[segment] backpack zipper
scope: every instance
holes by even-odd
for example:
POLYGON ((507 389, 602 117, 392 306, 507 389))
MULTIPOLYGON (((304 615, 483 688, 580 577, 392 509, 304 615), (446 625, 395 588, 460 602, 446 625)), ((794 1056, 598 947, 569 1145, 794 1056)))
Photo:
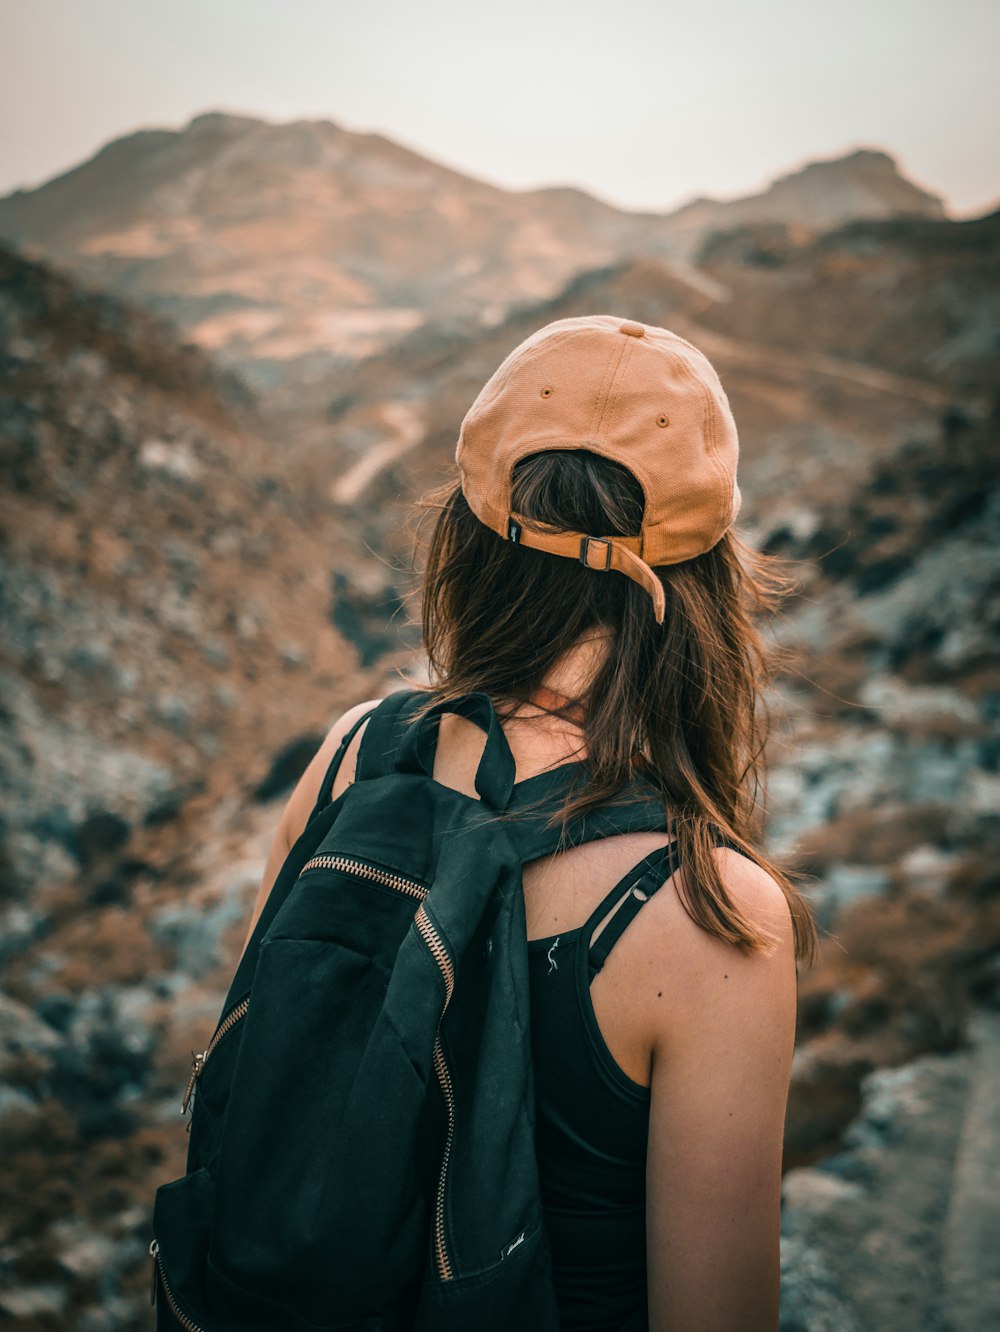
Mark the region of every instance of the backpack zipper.
POLYGON ((165 1273, 159 1254, 159 1243, 155 1238, 150 1242, 149 1251, 152 1263, 150 1302, 155 1308, 157 1296, 158 1283, 161 1284, 171 1311, 186 1332, 204 1332, 206 1331, 189 1319, 180 1309, 177 1304, 165 1273))
POLYGON ((300 876, 313 869, 328 869, 342 871, 375 881, 407 894, 422 902, 427 897, 428 889, 417 881, 354 858, 341 855, 320 854, 307 861, 300 872, 300 876))
POLYGON ((212 1052, 223 1037, 245 1016, 249 1006, 250 999, 249 994, 235 1006, 221 1023, 212 1037, 209 1044, 203 1052, 193 1054, 191 1071, 182 1101, 181 1114, 186 1114, 195 1084, 212 1052))
MULTIPOLYGON (((435 1041, 433 1056, 435 1073, 446 1105, 447 1121, 445 1141, 436 1195, 433 1230, 435 1255, 439 1277, 443 1281, 452 1280, 454 1275, 446 1247, 444 1209, 446 1180, 455 1127, 455 1097, 452 1079, 444 1053, 439 1031, 435 1041)), ((454 967, 445 945, 422 905, 414 916, 414 924, 429 950, 445 981, 446 992, 441 1014, 442 1019, 454 989, 454 967)))
POLYGON ((447 1108, 447 1127, 435 1203, 434 1226, 434 1241, 435 1255, 439 1277, 443 1281, 453 1280, 453 1272, 446 1248, 444 1214, 444 1196, 447 1173, 455 1126, 455 1106, 454 1091, 451 1077, 439 1038, 436 1038, 434 1049, 434 1068, 447 1108))

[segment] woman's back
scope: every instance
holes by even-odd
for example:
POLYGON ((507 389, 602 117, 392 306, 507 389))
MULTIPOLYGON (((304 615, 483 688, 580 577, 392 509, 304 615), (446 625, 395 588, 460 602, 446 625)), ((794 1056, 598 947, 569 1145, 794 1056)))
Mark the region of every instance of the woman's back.
MULTIPOLYGON (((583 926, 614 885, 648 854, 671 843, 669 833, 630 833, 587 843, 525 864, 522 875, 528 940, 550 939, 583 926)), ((591 988, 597 1021, 612 1054, 630 1079, 649 1086, 649 1050, 637 1015, 628 966, 619 965, 622 947, 634 962, 634 951, 623 937, 613 964, 610 960, 591 988)), ((560 765, 586 758, 576 730, 536 717, 503 721, 503 729, 514 757, 518 784, 560 765)), ((433 779, 475 798, 474 775, 485 741, 480 728, 455 713, 441 717, 433 779)), ((365 729, 362 725, 346 752, 331 795, 335 800, 353 779, 356 753, 365 729)), ((650 919, 644 931, 637 920, 630 934, 649 934, 661 924, 650 919)))
MULTIPOLYGON (((522 877, 527 921, 539 1174, 562 1323, 567 1332, 614 1332, 646 1309, 645 1174, 649 1111, 649 1041, 636 1011, 636 986, 627 966, 620 966, 624 933, 598 970, 600 941, 640 899, 627 900, 640 862, 672 844, 669 833, 638 833, 594 841, 525 864, 522 877)), ((536 718, 503 726, 517 764, 518 781, 585 755, 576 733, 549 719, 536 718)), ((441 734, 439 779, 449 784, 468 783, 483 743, 470 724, 453 715, 451 734, 441 734)), ((635 916, 628 928, 642 934, 635 916)))

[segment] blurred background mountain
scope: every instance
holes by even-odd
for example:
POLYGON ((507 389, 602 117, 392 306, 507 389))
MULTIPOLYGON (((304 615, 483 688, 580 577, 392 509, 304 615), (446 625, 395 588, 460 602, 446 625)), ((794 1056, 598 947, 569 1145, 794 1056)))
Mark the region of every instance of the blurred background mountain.
POLYGON ((0 234, 103 288, 172 318, 187 337, 263 386, 300 384, 386 347, 429 321, 452 320, 470 332, 499 323, 514 305, 556 297, 579 272, 635 256, 657 259, 684 272, 705 236, 717 228, 780 220, 790 226, 819 230, 858 218, 943 217, 942 201, 903 178, 891 156, 863 149, 840 160, 816 162, 774 182, 762 195, 722 202, 699 198, 666 215, 622 211, 574 188, 507 191, 440 165, 380 135, 354 133, 326 120, 275 124, 245 116, 211 113, 195 117, 182 131, 147 130, 116 140, 79 167, 35 190, 17 192, 0 201, 0 234))
POLYGON ((1000 211, 959 222, 875 148, 802 166, 750 198, 694 201, 670 213, 627 212, 572 188, 508 191, 437 164, 381 135, 210 112, 177 131, 143 131, 114 141, 72 172, 0 200, 0 598, 5 633, 0 648, 0 1129, 0 1316, 35 1329, 144 1328, 151 1190, 182 1170, 186 1139, 178 1109, 190 1059, 215 1027, 283 798, 343 709, 424 676, 413 590, 414 498, 451 474, 458 425, 481 384, 522 337, 556 317, 604 312, 672 328, 704 350, 719 370, 740 427, 744 533, 753 543, 800 561, 800 589, 771 631, 785 657, 776 689, 767 837, 771 852, 805 873, 824 934, 820 961, 800 977, 799 1031, 786 1134, 782 1328, 976 1328, 996 1301, 994 1185, 1000 1188, 1000 560, 1000 211))

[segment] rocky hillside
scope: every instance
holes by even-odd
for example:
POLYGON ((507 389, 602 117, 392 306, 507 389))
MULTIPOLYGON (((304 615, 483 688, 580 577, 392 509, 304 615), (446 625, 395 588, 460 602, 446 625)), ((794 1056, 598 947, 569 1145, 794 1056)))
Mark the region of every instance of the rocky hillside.
POLYGON ((0 653, 0 962, 0 1117, 5 1149, 0 1175, 0 1308, 23 1327, 134 1327, 152 1173, 180 1146, 173 1123, 159 1127, 148 1096, 174 1020, 182 1031, 218 1003, 214 987, 202 998, 195 979, 223 961, 202 938, 205 927, 239 932, 264 852, 245 829, 247 811, 289 789, 337 712, 375 688, 366 677, 373 639, 365 634, 371 612, 339 594, 334 572, 354 558, 323 503, 289 473, 279 445, 263 433, 248 390, 192 347, 179 346, 160 320, 79 288, 64 276, 6 250, 0 252, 0 594, 4 629, 0 653), (236 812, 240 832, 235 848, 213 825, 236 812), (208 873, 193 864, 208 842, 208 873))
POLYGON ((703 348, 718 366, 740 424, 744 521, 765 528, 787 519, 794 527, 812 499, 824 503, 862 485, 876 457, 894 454, 913 435, 925 435, 953 403, 978 417, 988 413, 997 373, 996 329, 1000 326, 1000 217, 999 213, 972 222, 894 221, 849 224, 814 239, 777 224, 736 230, 711 237, 689 275, 651 259, 635 260, 580 274, 553 300, 517 308, 503 322, 471 339, 464 332, 432 320, 387 350, 314 386, 269 394, 267 405, 279 428, 294 441, 296 468, 309 472, 344 510, 344 522, 356 511, 392 545, 399 530, 396 497, 416 494, 450 465, 460 422, 479 387, 509 351, 536 327, 550 320, 605 309, 673 328, 703 348))
POLYGON ((969 1046, 944 1054, 928 1053, 896 1068, 874 1070, 863 1078, 861 1110, 845 1135, 841 1148, 816 1166, 791 1169, 784 1175, 781 1253, 781 1332, 863 1332, 867 1329, 920 1329, 924 1332, 982 1332, 1000 1322, 1000 1274, 995 1261, 996 1201, 1000 1187, 1000 1014, 995 1009, 974 1015, 969 1046))
POLYGON ((287 473, 279 449, 257 433, 253 404, 239 383, 218 372, 197 349, 178 347, 158 320, 79 289, 41 266, 4 251, 0 256, 0 334, 3 350, 0 443, 5 484, 0 500, 0 582, 5 630, 0 653, 4 706, 2 813, 7 857, 18 874, 41 870, 43 879, 71 862, 48 859, 55 844, 71 857, 91 810, 110 810, 132 822, 161 816, 207 782, 209 771, 220 757, 256 778, 301 711, 355 667, 356 654, 333 625, 332 570, 342 553, 326 513, 287 473), (277 714, 259 698, 279 676, 289 682, 277 714))
POLYGON ((998 564, 1000 385, 1000 214, 967 223, 914 219, 852 223, 817 236, 774 223, 741 227, 706 240, 690 273, 648 258, 601 266, 471 338, 451 321, 429 320, 379 356, 342 369, 326 386, 257 406, 197 350, 173 345, 161 324, 12 255, 4 256, 3 500, 3 787, 6 951, 0 1021, 0 1309, 26 1329, 143 1328, 151 1189, 181 1171, 186 1143, 178 1106, 191 1054, 210 1035, 240 944, 284 791, 333 712, 423 669, 400 603, 410 551, 407 503, 450 470, 459 421, 485 377, 525 333, 560 315, 606 310, 675 328, 713 356, 740 423, 746 534, 796 563, 800 589, 773 631, 785 658, 776 696, 767 838, 811 891, 824 934, 820 961, 800 977, 799 1035, 786 1133, 784 1325, 792 1330, 947 1327, 932 1273, 959 1254, 970 1290, 988 1291, 973 1167, 977 1146, 992 1141, 982 1054, 1000 1006, 1000 632, 998 564), (873 1261, 848 1274, 842 1256, 865 1245, 873 1261), (922 1160, 935 1146, 947 1159, 939 1168, 922 1160))
POLYGON ((469 331, 497 322, 517 302, 534 302, 557 294, 575 273, 634 255, 655 255, 685 270, 694 250, 711 231, 745 222, 775 221, 815 231, 855 218, 942 214, 941 201, 906 180, 888 154, 868 149, 809 165, 777 180, 761 194, 727 201, 699 199, 670 214, 621 211, 573 188, 506 191, 445 167, 379 135, 354 133, 326 120, 275 124, 243 116, 210 113, 198 116, 180 131, 144 130, 111 142, 85 163, 35 190, 15 192, 0 201, 0 236, 65 265, 85 281, 165 313, 191 339, 266 385, 322 377, 340 363, 373 353, 430 318, 464 320, 469 331))

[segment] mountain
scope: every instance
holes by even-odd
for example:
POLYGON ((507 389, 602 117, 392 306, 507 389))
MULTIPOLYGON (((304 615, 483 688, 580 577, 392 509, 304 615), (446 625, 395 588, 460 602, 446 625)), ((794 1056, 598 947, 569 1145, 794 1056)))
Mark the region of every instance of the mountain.
POLYGON ((797 170, 776 178, 763 192, 731 200, 695 199, 669 215, 676 239, 685 238, 692 250, 697 249, 702 239, 712 232, 763 223, 783 223, 791 228, 817 233, 852 220, 872 220, 899 217, 945 218, 942 200, 902 176, 895 160, 885 151, 874 149, 859 149, 843 157, 809 162, 797 170))
POLYGON ((15 192, 0 201, 0 236, 36 256, 55 260, 87 283, 143 304, 173 320, 185 337, 240 368, 260 386, 322 377, 339 364, 372 354, 430 318, 464 320, 471 329, 498 322, 513 306, 555 296, 577 272, 635 256, 658 257, 685 269, 701 241, 714 229, 748 221, 772 220, 815 231, 855 217, 942 216, 941 200, 906 181, 888 154, 863 150, 834 161, 814 162, 774 182, 763 194, 729 202, 701 199, 667 214, 622 211, 573 188, 506 191, 438 164, 379 135, 355 133, 328 121, 267 122, 244 116, 207 112, 178 131, 144 130, 113 141, 86 162, 35 190, 15 192))

